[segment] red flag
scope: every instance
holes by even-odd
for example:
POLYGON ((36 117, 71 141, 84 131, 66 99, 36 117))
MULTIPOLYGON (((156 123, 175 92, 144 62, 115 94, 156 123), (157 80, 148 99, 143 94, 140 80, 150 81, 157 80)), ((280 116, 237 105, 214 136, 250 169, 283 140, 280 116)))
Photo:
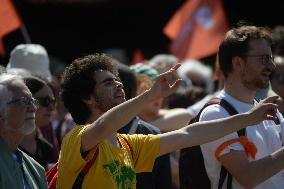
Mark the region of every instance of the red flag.
POLYGON ((133 65, 134 64, 142 63, 144 60, 144 56, 141 50, 140 49, 136 49, 133 54, 132 61, 133 65))
POLYGON ((4 55, 5 51, 4 50, 2 39, 5 35, 21 27, 22 23, 22 22, 11 0, 0 0, 0 54, 4 55))
POLYGON ((217 52, 220 43, 225 33, 229 29, 221 1, 222 0, 188 0, 175 14, 164 28, 164 33, 172 40, 171 49, 171 53, 178 57, 181 61, 182 60, 187 58, 198 59, 208 56, 217 52))

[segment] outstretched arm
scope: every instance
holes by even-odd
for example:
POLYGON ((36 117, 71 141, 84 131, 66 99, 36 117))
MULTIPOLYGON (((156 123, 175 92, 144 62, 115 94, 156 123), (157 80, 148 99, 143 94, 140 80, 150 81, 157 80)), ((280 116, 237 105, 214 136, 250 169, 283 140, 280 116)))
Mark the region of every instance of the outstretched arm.
POLYGON ((268 179, 280 171, 284 169, 284 146, 271 154, 255 161, 248 161, 247 156, 244 151, 240 151, 232 150, 228 153, 219 157, 220 162, 244 188, 252 188, 268 179))
POLYGON ((247 156, 244 151, 238 151, 232 150, 227 154, 224 155, 219 158, 221 163, 232 175, 244 188, 252 188, 268 179, 283 169, 284 169, 284 149, 283 147, 269 155, 261 159, 254 161, 248 161, 247 156))
POLYGON ((180 80, 176 78, 176 70, 179 68, 180 64, 177 64, 168 71, 158 76, 153 86, 148 90, 142 94, 111 109, 106 112, 95 121, 88 127, 85 130, 82 136, 82 142, 81 147, 82 153, 91 149, 101 141, 113 134, 119 129, 125 125, 144 108, 146 104, 151 102, 157 99, 162 97, 162 98, 166 97, 174 92, 177 88, 180 82, 180 80))
POLYGON ((178 130, 167 133, 161 134, 160 150, 159 155, 171 152, 175 150, 180 149, 187 147, 198 145, 210 142, 228 134, 234 132, 243 128, 250 125, 254 125, 264 120, 269 119, 273 119, 276 113, 277 105, 269 103, 278 97, 269 97, 264 101, 260 102, 256 107, 248 112, 239 114, 225 118, 215 120, 199 122, 192 124, 178 130))

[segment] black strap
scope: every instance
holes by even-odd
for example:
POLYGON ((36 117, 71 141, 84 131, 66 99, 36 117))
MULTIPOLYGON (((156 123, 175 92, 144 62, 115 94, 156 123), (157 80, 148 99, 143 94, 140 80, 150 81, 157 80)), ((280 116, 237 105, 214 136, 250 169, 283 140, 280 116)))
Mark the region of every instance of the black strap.
MULTIPOLYGON (((199 111, 198 115, 190 122, 195 122, 199 121, 200 116, 203 110, 207 107, 214 104, 218 104, 224 108, 229 114, 231 116, 239 113, 238 112, 229 102, 228 103, 225 99, 221 99, 216 97, 214 98, 213 98, 203 106, 203 108, 199 111)), ((221 189, 224 183, 227 176, 228 176, 227 183, 227 189, 231 189, 232 187, 232 175, 226 170, 224 166, 221 167, 221 168, 219 180, 218 185, 218 189, 221 189)), ((238 136, 245 136, 246 134, 246 129, 244 128, 238 131, 237 130, 238 136)))
POLYGON ((189 123, 189 124, 193 123, 198 122, 201 114, 205 108, 211 105, 216 104, 220 104, 221 99, 219 98, 213 98, 207 102, 202 108, 196 116, 192 119, 191 120, 189 123))
MULTIPOLYGON (((218 185, 218 189, 221 189, 225 181, 226 176, 228 176, 227 183, 227 189, 231 189, 232 187, 232 175, 226 170, 224 166, 222 166, 221 169, 219 181, 218 185)), ((246 129, 244 128, 238 131, 237 132, 239 137, 241 136, 245 136, 246 134, 246 129)))
POLYGON ((85 176, 88 172, 91 167, 95 161, 96 158, 98 154, 99 149, 97 148, 92 158, 84 167, 80 172, 72 186, 72 189, 81 189, 82 187, 83 181, 85 176))
MULTIPOLYGON (((225 181, 225 179, 227 175, 228 171, 226 170, 224 166, 222 166, 221 169, 219 179, 218 185, 218 189, 221 189, 225 181)), ((227 184, 227 189, 228 187, 228 182, 227 184)))
MULTIPOLYGON (((224 166, 222 166, 221 169, 219 181, 218 185, 218 189, 221 189, 225 181, 225 178, 228 177, 227 180, 227 189, 231 189, 232 187, 232 175, 226 170, 224 166)), ((237 111, 230 103, 223 99, 221 99, 220 104, 230 115, 231 116, 239 113, 237 111)), ((242 129, 237 131, 239 137, 241 136, 245 136, 246 134, 246 129, 244 128, 242 129)))

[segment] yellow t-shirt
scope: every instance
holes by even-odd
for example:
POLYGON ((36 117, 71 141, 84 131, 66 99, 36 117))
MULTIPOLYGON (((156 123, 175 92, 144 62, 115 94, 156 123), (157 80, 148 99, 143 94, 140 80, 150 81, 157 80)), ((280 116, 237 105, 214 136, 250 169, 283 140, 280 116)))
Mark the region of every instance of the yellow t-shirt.
POLYGON ((153 165, 159 150, 160 140, 159 135, 144 135, 140 134, 128 135, 123 135, 128 142, 128 144, 126 143, 121 134, 116 134, 122 146, 122 148, 113 145, 106 140, 99 143, 95 148, 91 150, 85 158, 82 157, 80 152, 81 142, 81 137, 84 130, 88 125, 84 126, 78 126, 68 133, 64 138, 59 159, 58 171, 59 175, 57 182, 57 188, 62 189, 70 189, 79 173, 89 160, 92 158, 97 148, 99 151, 96 160, 87 174, 84 179, 82 189, 136 189, 136 177, 135 173, 152 171, 153 165), (131 152, 129 146, 130 144, 133 154, 131 152))

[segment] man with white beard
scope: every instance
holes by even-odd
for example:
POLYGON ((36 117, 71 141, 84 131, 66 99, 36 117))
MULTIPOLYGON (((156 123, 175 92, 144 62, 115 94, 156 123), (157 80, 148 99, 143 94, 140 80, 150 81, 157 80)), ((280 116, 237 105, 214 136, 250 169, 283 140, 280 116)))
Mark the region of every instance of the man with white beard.
POLYGON ((33 98, 31 93, 22 79, 17 76, 8 74, 1 74, 0 77, 0 168, 0 188, 5 188, 16 189, 20 188, 29 189, 42 189, 47 188, 47 183, 45 177, 45 171, 43 167, 39 165, 36 161, 17 148, 26 134, 27 135, 34 131, 35 127, 35 112, 38 105, 37 100, 33 98))

